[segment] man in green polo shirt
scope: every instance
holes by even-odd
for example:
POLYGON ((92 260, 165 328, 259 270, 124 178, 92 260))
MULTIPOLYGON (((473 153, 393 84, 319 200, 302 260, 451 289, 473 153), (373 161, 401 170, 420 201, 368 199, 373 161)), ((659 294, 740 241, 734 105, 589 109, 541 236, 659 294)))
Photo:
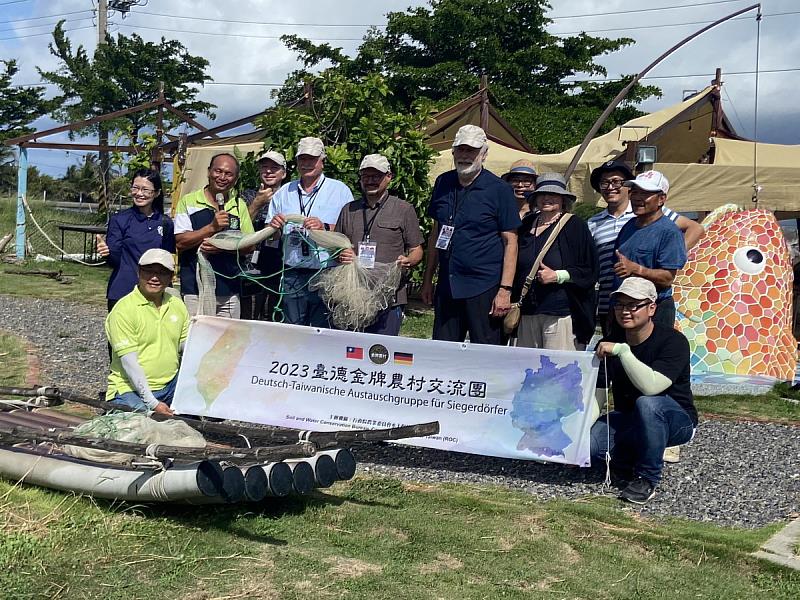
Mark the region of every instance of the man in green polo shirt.
POLYGON ((114 306, 105 323, 106 334, 112 349, 112 357, 106 399, 115 404, 125 405, 139 411, 150 411, 172 416, 171 404, 180 360, 179 356, 188 333, 189 317, 186 307, 181 300, 164 292, 172 280, 175 269, 173 256, 163 249, 149 249, 140 257, 137 287, 114 306))

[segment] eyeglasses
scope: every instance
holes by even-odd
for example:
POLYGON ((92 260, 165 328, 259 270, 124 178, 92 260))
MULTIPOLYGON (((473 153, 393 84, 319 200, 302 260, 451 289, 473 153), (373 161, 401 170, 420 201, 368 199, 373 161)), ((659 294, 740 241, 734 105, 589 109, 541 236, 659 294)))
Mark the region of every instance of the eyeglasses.
POLYGON ((637 312, 641 309, 651 304, 650 300, 637 304, 614 304, 614 310, 618 312, 632 314, 637 312))
POLYGON ((142 194, 149 195, 155 193, 155 189, 151 188, 144 188, 136 186, 132 186, 129 191, 133 194, 137 194, 141 193, 142 194))
POLYGON ((602 190, 613 189, 619 189, 623 187, 624 179, 612 179, 610 180, 605 180, 600 182, 598 187, 602 190))

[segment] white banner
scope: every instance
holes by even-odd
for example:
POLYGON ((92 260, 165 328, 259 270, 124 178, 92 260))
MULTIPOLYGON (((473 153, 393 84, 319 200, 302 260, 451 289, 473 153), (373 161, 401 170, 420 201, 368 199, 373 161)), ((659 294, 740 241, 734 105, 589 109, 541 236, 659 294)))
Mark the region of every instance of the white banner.
POLYGON ((594 393, 598 365, 592 353, 542 350, 435 341, 212 317, 199 317, 192 323, 180 368, 173 407, 178 413, 208 416, 311 430, 386 428, 439 420, 440 434, 403 441, 412 445, 492 456, 540 460, 589 466, 589 430, 597 415, 594 393))

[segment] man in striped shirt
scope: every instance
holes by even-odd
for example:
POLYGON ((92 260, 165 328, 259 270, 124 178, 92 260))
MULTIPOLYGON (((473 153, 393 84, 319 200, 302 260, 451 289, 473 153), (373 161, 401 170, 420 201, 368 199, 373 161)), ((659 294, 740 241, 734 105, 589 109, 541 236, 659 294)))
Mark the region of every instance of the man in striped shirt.
MULTIPOLYGON (((607 205, 606 209, 589 219, 588 226, 594 238, 598 253, 600 271, 599 274, 598 320, 605 336, 609 331, 609 302, 614 283, 614 272, 613 267, 616 260, 614 249, 618 235, 624 225, 634 217, 628 196, 629 188, 623 186, 624 181, 634 179, 634 174, 624 161, 618 160, 606 162, 592 171, 590 181, 593 188, 600 193, 607 205)), ((687 251, 703 237, 704 231, 701 225, 664 206, 662 209, 665 216, 675 223, 683 233, 687 251)))

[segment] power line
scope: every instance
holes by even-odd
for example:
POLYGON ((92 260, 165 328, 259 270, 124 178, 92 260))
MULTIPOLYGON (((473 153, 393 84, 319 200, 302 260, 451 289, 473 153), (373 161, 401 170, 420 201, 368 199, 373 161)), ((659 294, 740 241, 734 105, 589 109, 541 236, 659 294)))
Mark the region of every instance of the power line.
POLYGON ((686 5, 673 5, 664 7, 626 10, 600 13, 592 13, 571 15, 553 16, 548 18, 555 20, 574 18, 595 17, 609 16, 623 14, 627 14, 658 11, 679 9, 730 3, 744 1, 742 0, 715 0, 717 1, 702 2, 686 5))
MULTIPOLYGON (((53 26, 57 24, 57 22, 53 23, 46 23, 35 25, 22 26, 0 29, 0 32, 7 31, 16 31, 24 29, 28 29, 40 27, 49 27, 53 26)), ((64 21, 71 23, 92 18, 91 16, 84 17, 75 19, 65 19, 64 21)))
MULTIPOLYGON (((0 41, 14 40, 27 38, 45 35, 51 35, 52 32, 41 32, 43 33, 29 34, 18 36, 14 36, 10 37, 0 38, 0 41)), ((65 32, 73 31, 90 28, 94 29, 94 25, 87 25, 68 29, 64 29, 65 32)))
POLYGON ((136 15, 140 14, 154 16, 201 21, 207 21, 227 23, 277 26, 316 27, 337 28, 344 27, 378 27, 383 28, 387 25, 369 24, 326 24, 304 23, 272 22, 265 22, 249 20, 239 20, 186 16, 138 10, 130 14, 136 15))
MULTIPOLYGON (((699 77, 713 77, 715 73, 702 73, 700 74, 668 75, 662 76, 646 76, 641 78, 641 80, 668 79, 696 78, 699 77)), ((562 81, 562 83, 605 83, 619 81, 623 80, 623 77, 601 79, 574 79, 562 81)), ((800 71, 800 67, 795 68, 763 69, 758 71, 759 74, 769 74, 791 72, 796 72, 800 71)), ((748 75, 756 74, 755 70, 747 71, 733 71, 723 72, 723 76, 748 75)))
MULTIPOLYGON (((285 84, 267 83, 243 82, 215 82, 206 82, 201 85, 208 86, 212 85, 225 86, 268 87, 280 88, 285 84)), ((673 79, 707 77, 713 77, 715 73, 704 73, 700 74, 691 74, 656 76, 645 76, 641 80, 662 79, 673 79)), ((564 80, 562 83, 605 83, 623 80, 622 76, 617 78, 564 80)), ((800 67, 795 68, 767 69, 758 71, 761 74, 766 74, 790 72, 796 72, 800 71, 800 67)), ((12 87, 43 87, 57 85, 50 82, 43 82, 39 83, 12 84, 12 87)), ((723 72, 724 76, 750 75, 755 74, 755 70, 749 71, 735 71, 723 72)), ((192 85, 200 85, 202 84, 196 83, 192 85)))
MULTIPOLYGON (((249 34, 243 34, 239 32, 233 33, 213 32, 195 31, 171 29, 166 29, 159 27, 154 27, 135 25, 120 24, 120 27, 123 27, 136 30, 141 29, 155 30, 160 32, 181 33, 216 36, 244 38, 273 39, 280 39, 282 36, 272 36, 249 34)), ((311 41, 363 41, 363 38, 305 38, 311 41)))
POLYGON ((19 3, 30 1, 31 0, 12 0, 8 1, 0 3, 0 6, 2 6, 19 3))
MULTIPOLYGON (((574 35, 582 33, 598 33, 613 32, 635 30, 654 29, 668 27, 673 27, 693 25, 702 25, 714 22, 707 20, 705 21, 698 21, 664 24, 640 26, 622 27, 618 27, 602 29, 573 31, 565 32, 552 32, 551 35, 557 36, 570 35, 574 35)), ((800 14, 800 11, 778 12, 780 13, 761 14, 763 18, 779 16, 800 14)), ((755 18, 751 17, 740 16, 729 20, 731 21, 748 20, 755 18)))
POLYGON ((3 21, 0 21, 0 24, 6 24, 29 21, 66 16, 87 12, 95 12, 91 9, 87 9, 83 10, 50 15, 46 15, 34 17, 30 17, 19 19, 3 21))

